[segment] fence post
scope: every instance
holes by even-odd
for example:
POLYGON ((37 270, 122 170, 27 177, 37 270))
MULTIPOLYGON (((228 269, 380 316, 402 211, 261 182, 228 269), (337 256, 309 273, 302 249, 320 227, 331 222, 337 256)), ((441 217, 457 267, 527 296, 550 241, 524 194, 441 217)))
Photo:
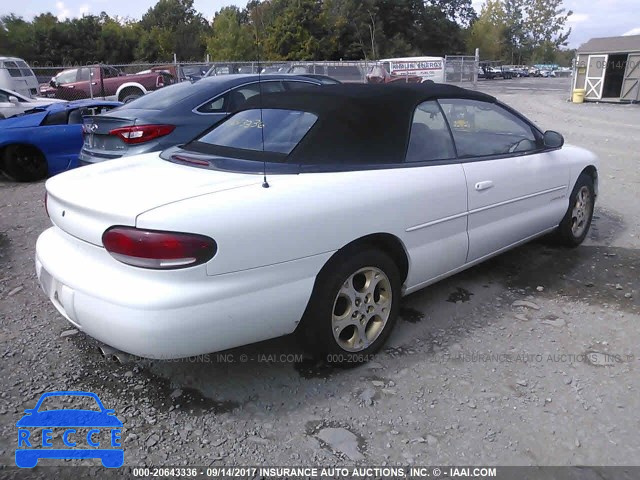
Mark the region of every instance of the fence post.
POLYGON ((478 69, 479 67, 479 48, 476 48, 475 51, 474 71, 473 72, 473 81, 474 89, 477 88, 478 69))
POLYGON ((93 65, 90 65, 89 68, 89 73, 90 71, 89 78, 89 88, 90 98, 93 99, 93 65))

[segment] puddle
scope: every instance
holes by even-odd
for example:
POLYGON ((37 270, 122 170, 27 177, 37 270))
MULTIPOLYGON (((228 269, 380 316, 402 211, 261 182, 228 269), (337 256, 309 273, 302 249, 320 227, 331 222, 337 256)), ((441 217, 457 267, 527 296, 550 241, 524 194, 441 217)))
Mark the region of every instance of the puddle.
POLYGON ((400 306, 399 315, 402 320, 411 323, 417 323, 424 319, 425 315, 421 312, 413 308, 409 307, 404 307, 400 306))
POLYGON ((456 291, 451 293, 448 298, 447 302, 455 303, 460 302, 467 302, 471 300, 471 295, 475 295, 462 287, 457 287, 456 291))

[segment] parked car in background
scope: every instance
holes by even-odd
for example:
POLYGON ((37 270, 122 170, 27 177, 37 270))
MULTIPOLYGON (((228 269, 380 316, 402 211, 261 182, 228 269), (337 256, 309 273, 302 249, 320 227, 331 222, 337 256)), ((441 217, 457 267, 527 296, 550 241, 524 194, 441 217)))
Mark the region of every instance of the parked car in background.
POLYGON ((205 76, 210 69, 210 65, 204 64, 167 64, 165 65, 155 66, 149 69, 137 73, 137 75, 158 72, 164 72, 173 76, 177 82, 188 81, 192 81, 197 80, 205 76))
POLYGON ((479 79, 491 80, 497 77, 497 75, 492 68, 486 65, 480 65, 478 68, 478 72, 477 74, 479 79))
POLYGON ((344 83, 336 79, 326 75, 316 74, 298 74, 298 76, 309 78, 316 80, 325 85, 338 84, 344 83))
POLYGON ((301 86, 320 86, 324 82, 313 78, 289 75, 253 75, 230 74, 204 78, 194 83, 184 82, 153 92, 126 105, 116 111, 97 116, 90 116, 85 119, 84 142, 80 155, 80 164, 96 163, 125 156, 161 150, 190 140, 204 130, 214 125, 239 108, 246 100, 262 91, 264 93, 295 90, 301 86))
POLYGON ((59 102, 43 107, 38 107, 8 119, 0 120, 0 169, 17 181, 31 181, 38 180, 74 167, 78 165, 78 157, 83 141, 82 131, 83 115, 102 113, 122 105, 118 102, 95 100, 83 100, 71 102, 59 102))
MULTIPOLYGON (((27 110, 48 105, 59 102, 65 102, 64 100, 40 98, 36 97, 33 98, 24 96, 17 92, 1 88, 0 89, 0 119, 9 118, 18 114, 22 113, 27 110)), ((0 129, 2 124, 0 122, 0 129)))
POLYGON ((88 98, 103 98, 127 103, 147 93, 175 83, 174 77, 170 74, 161 71, 144 74, 124 74, 112 66, 87 66, 62 71, 52 78, 48 85, 46 84, 40 86, 40 94, 45 97, 72 100, 88 98))
POLYGON ((35 97, 38 93, 38 82, 36 77, 31 69, 24 60, 14 57, 0 57, 0 88, 17 92, 26 97, 35 97))
POLYGON ((298 75, 321 75, 336 79, 343 83, 362 83, 363 79, 363 73, 359 66, 346 64, 324 64, 303 63, 299 64, 294 64, 288 67, 286 73, 298 75))
POLYGON ((286 72, 289 67, 287 64, 273 64, 263 67, 260 73, 265 74, 286 73, 286 72))
POLYGON ((396 323, 402 297, 542 235, 555 231, 562 244, 574 247, 582 243, 590 227, 597 190, 598 157, 588 151, 564 144, 560 133, 541 130, 517 112, 488 95, 448 85, 431 83, 384 85, 348 84, 254 96, 236 113, 183 146, 67 172, 46 182, 46 205, 53 225, 37 239, 35 264, 38 280, 58 311, 78 329, 116 349, 144 357, 168 359, 209 353, 296 332, 308 349, 329 363, 353 364, 365 361, 384 345, 396 323))

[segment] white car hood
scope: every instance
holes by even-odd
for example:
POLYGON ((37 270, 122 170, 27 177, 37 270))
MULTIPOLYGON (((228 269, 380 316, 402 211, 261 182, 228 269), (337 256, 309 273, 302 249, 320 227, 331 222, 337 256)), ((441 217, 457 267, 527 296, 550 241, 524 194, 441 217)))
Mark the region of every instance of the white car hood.
POLYGON ((242 174, 216 171, 177 164, 161 159, 158 152, 136 156, 126 157, 76 169, 53 177, 46 182, 48 212, 52 222, 67 233, 96 245, 102 245, 102 233, 112 225, 124 225, 135 226, 137 216, 148 210, 188 198, 261 183, 259 175, 242 174))

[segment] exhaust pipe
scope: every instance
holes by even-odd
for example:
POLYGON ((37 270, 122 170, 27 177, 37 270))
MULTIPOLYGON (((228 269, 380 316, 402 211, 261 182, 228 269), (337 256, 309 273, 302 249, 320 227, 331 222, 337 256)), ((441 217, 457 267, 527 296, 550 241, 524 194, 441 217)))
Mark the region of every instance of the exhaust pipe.
POLYGON ((131 358, 130 355, 105 344, 99 344, 99 349, 102 356, 106 359, 110 361, 115 361, 123 365, 131 362, 131 358))

